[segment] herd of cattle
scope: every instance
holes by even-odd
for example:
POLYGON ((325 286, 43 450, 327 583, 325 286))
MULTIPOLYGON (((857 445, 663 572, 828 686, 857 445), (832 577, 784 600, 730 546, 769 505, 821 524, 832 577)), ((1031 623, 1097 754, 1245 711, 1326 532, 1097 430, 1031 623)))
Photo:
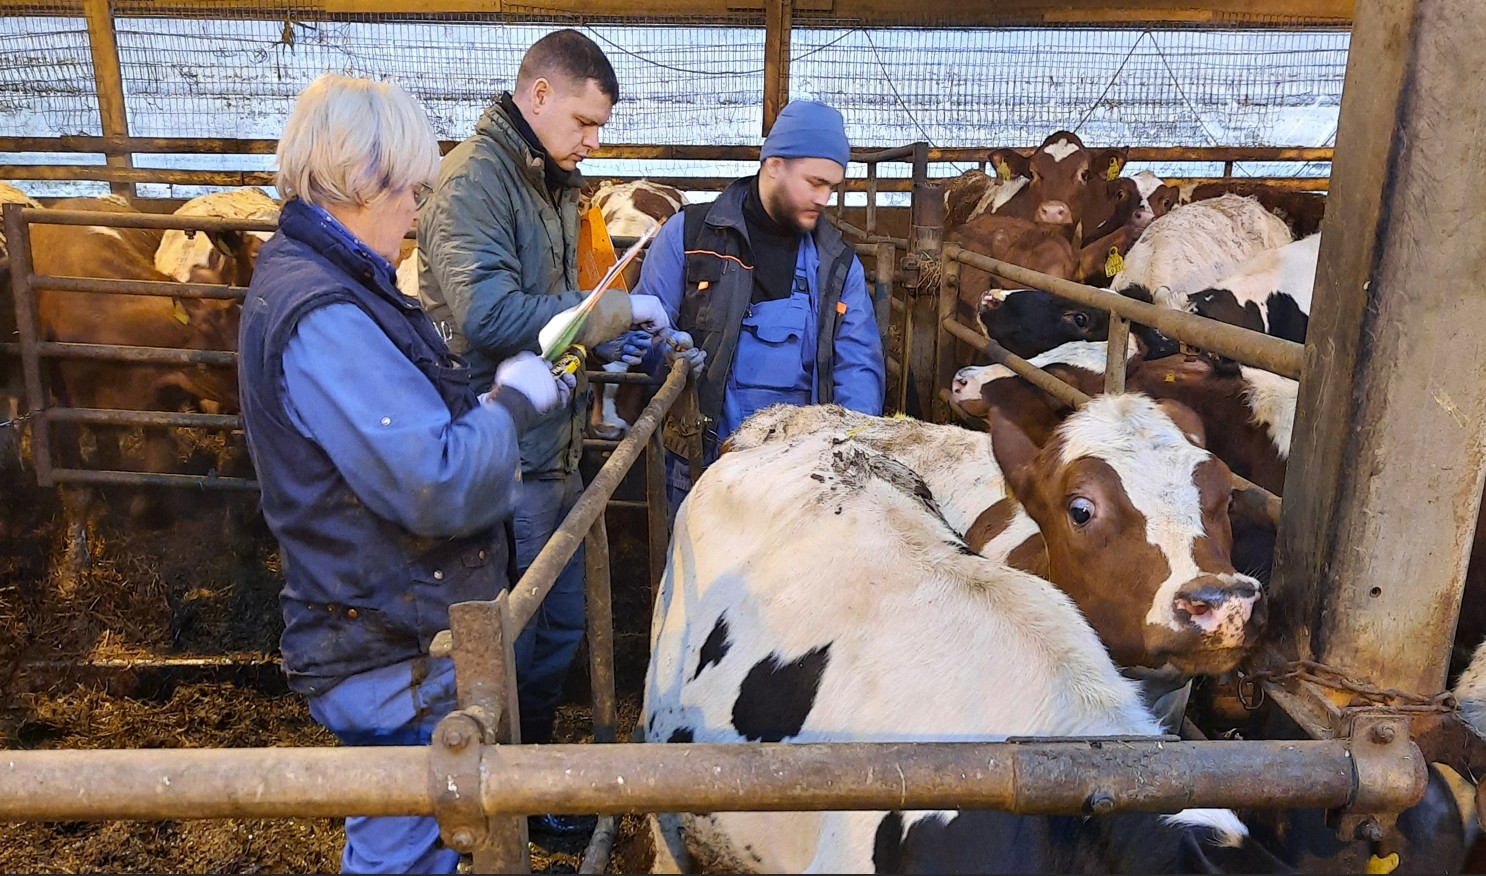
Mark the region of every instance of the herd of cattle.
MULTIPOLYGON (((1185 692, 1163 711, 1192 679, 1225 679, 1264 641, 1273 522, 1248 518, 1231 499, 1233 473, 1282 493, 1296 406, 1296 382, 1212 356, 1187 353, 1158 332, 1136 326, 1123 395, 1103 396, 1108 314, 965 267, 959 280, 962 319, 1095 398, 1072 413, 1000 365, 967 365, 949 389, 962 425, 862 416, 834 406, 767 408, 741 426, 677 513, 666 573, 654 610, 642 721, 647 742, 993 741, 1018 736, 1152 735, 1184 729, 1185 692)), ((1368 872, 1376 855, 1394 852, 1399 872, 1456 872, 1475 837, 1471 786, 1445 768, 1432 766, 1426 798, 1392 825, 1381 844, 1339 841, 1318 810, 1190 810, 1167 816, 1038 817, 972 810, 796 813, 684 813, 654 819, 660 864, 746 872, 1368 872)), ((1318 254, 1323 197, 1236 185, 1179 190, 1146 172, 1124 177, 1125 151, 1090 148, 1061 131, 1028 156, 1008 149, 990 155, 993 175, 973 170, 944 185, 945 239, 1006 262, 1303 342, 1318 254)), ((261 236, 33 225, 34 273, 246 286, 261 236)), ((235 350, 237 304, 209 299, 41 292, 38 315, 44 340, 235 350)), ((61 403, 84 407, 237 411, 231 370, 74 361, 56 362, 50 378, 61 403)), ((591 195, 615 235, 666 219, 686 202, 680 192, 646 182, 604 187, 591 195)), ((274 219, 278 206, 258 189, 189 201, 181 213, 274 219)), ((1457 643, 1467 655, 1486 633, 1486 555, 1470 569, 1457 643)), ((1470 709, 1486 710, 1486 656, 1462 675, 1456 691, 1470 709)), ((611 393, 594 411, 594 430, 619 435, 627 425, 611 393)), ((53 208, 128 211, 122 201, 74 198, 53 208)), ((409 245, 398 278, 404 293, 416 296, 417 258, 409 245)), ((167 446, 146 444, 146 470, 168 470, 167 446)), ((120 468, 117 446, 99 444, 100 463, 120 468)), ((25 197, 0 185, 0 201, 25 197)))

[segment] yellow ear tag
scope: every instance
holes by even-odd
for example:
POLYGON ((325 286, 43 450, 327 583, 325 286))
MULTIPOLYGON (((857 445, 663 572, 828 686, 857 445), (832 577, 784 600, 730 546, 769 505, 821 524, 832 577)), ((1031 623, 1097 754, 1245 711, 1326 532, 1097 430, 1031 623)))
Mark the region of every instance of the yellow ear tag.
POLYGON ((1120 166, 1117 158, 1111 158, 1107 174, 1107 180, 1113 180, 1119 176, 1120 170, 1120 166))
POLYGON ((1116 247, 1111 246, 1106 262, 1105 269, 1106 277, 1112 278, 1124 270, 1123 260, 1116 247))
POLYGON ((173 299, 172 316, 183 325, 189 324, 189 316, 179 299, 173 299))
POLYGON ((1394 852, 1385 857, 1374 855, 1370 857, 1366 865, 1366 874, 1389 874, 1395 871, 1399 864, 1399 855, 1394 852))
POLYGON ((1004 160, 996 163, 996 168, 997 174, 1000 179, 1009 181, 1012 177, 1011 170, 1008 163, 1004 160))

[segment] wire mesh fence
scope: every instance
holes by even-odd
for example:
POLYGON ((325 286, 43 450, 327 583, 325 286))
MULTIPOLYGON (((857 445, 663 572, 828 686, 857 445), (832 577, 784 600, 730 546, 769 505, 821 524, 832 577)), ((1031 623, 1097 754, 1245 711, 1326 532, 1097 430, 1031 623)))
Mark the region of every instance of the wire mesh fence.
MULTIPOLYGON (((927 139, 933 146, 1031 146, 1056 129, 1075 130, 1088 144, 1142 146, 1330 146, 1334 138, 1349 39, 1346 29, 1256 25, 1152 28, 864 26, 861 22, 796 17, 791 36, 790 96, 824 100, 842 110, 853 144, 878 147, 927 139)), ((292 2, 215 0, 177 9, 116 2, 114 27, 130 135, 141 137, 276 138, 300 90, 325 70, 399 82, 422 101, 441 139, 463 139, 498 92, 511 87, 522 55, 532 42, 557 27, 576 26, 602 46, 617 70, 622 99, 603 135, 608 143, 742 145, 761 143, 765 32, 761 10, 720 19, 646 18, 624 21, 563 17, 532 10, 485 14, 332 14, 292 2)), ((0 137, 101 134, 94 73, 81 0, 0 10, 0 137)), ((272 155, 197 156, 135 155, 135 166, 263 171, 272 167, 272 155)), ((610 161, 590 173, 724 176, 738 169, 720 162, 610 161)), ((200 193, 194 187, 142 185, 140 195, 177 197, 200 193)), ((72 162, 71 157, 0 155, 0 164, 72 162)), ((1291 164, 1276 173, 1324 173, 1325 169, 1291 164)), ((1159 173, 1191 169, 1150 166, 1159 173)))

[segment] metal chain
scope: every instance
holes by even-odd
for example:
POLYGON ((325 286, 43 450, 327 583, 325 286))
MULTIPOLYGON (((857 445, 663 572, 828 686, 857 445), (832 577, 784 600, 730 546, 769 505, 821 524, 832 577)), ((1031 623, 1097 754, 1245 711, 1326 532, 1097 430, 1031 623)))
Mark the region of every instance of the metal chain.
POLYGON ((1345 691, 1355 694, 1363 702, 1354 702, 1341 709, 1342 713, 1370 707, 1386 706, 1399 712, 1412 713, 1446 713, 1455 711, 1459 706, 1456 697, 1449 690, 1430 695, 1422 695, 1396 689, 1383 689, 1356 679, 1339 668, 1309 660, 1299 660, 1291 663, 1283 670, 1246 673, 1241 672, 1237 692, 1240 701, 1248 711, 1255 709, 1264 701, 1259 682, 1297 679, 1335 690, 1345 691), (1244 692, 1246 687, 1250 692, 1247 696, 1244 692))
POLYGON ((18 425, 34 417, 39 412, 31 411, 6 421, 0 422, 0 429, 10 428, 18 425))

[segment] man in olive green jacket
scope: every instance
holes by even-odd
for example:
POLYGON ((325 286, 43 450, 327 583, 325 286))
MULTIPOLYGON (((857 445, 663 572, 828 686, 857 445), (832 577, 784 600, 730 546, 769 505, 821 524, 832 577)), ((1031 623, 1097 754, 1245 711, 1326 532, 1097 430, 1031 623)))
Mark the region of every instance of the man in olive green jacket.
MULTIPOLYGON (((613 68, 597 45, 575 30, 559 30, 534 43, 523 58, 514 93, 504 93, 483 113, 474 134, 444 157, 438 184, 418 217, 418 247, 423 259, 418 292, 454 351, 466 357, 477 392, 490 384, 496 364, 521 350, 538 350, 538 332, 555 315, 581 302, 585 293, 577 289, 579 163, 598 147, 598 131, 608 120, 619 91, 613 68)), ((518 576, 528 567, 581 493, 580 463, 586 407, 592 394, 581 379, 571 405, 545 417, 521 438, 523 487, 514 521, 518 576)), ((522 742, 548 742, 565 674, 583 631, 582 550, 573 558, 516 644, 522 742)), ((580 339, 591 349, 637 324, 657 332, 670 325, 663 309, 640 301, 632 313, 627 293, 608 293, 580 339)))

